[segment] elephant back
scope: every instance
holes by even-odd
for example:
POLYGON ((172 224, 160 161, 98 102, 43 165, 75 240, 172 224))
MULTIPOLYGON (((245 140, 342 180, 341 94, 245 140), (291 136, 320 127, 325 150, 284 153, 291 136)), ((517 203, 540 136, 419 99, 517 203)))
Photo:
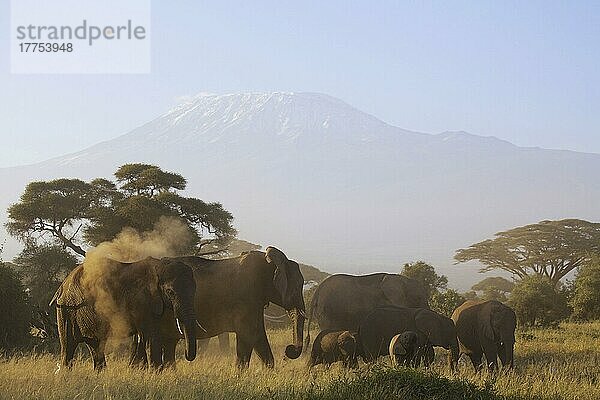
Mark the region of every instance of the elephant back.
POLYGON ((425 308, 429 308, 426 293, 421 283, 411 278, 397 274, 383 274, 380 285, 383 296, 389 303, 391 305, 402 307, 425 308))
POLYGON ((363 319, 376 308, 384 306, 413 307, 419 307, 428 308, 425 292, 420 283, 410 278, 395 274, 378 273, 358 276, 345 274, 333 275, 324 280, 319 286, 313 297, 309 313, 310 317, 317 321, 322 329, 337 329, 355 331, 363 319))

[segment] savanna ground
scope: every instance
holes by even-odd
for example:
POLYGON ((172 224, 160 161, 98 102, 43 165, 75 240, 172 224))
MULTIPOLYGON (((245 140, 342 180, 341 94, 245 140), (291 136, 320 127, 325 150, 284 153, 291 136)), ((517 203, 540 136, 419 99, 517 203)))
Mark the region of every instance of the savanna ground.
POLYGON ((445 354, 439 353, 432 371, 389 368, 387 358, 370 367, 363 365, 356 371, 345 371, 336 364, 327 370, 320 366, 311 371, 306 369, 306 359, 283 360, 283 350, 291 335, 288 331, 270 331, 269 337, 274 349, 277 364, 274 371, 264 369, 254 354, 249 371, 239 373, 233 365, 234 356, 218 356, 216 340, 207 353, 191 363, 179 361, 176 371, 169 370, 158 373, 129 369, 123 359, 109 358, 108 369, 98 375, 92 371, 91 362, 85 352, 71 371, 55 374, 58 357, 51 355, 13 357, 9 359, 0 359, 0 399, 161 399, 165 398, 182 399, 333 399, 505 399, 600 399, 600 322, 582 324, 565 323, 556 329, 517 332, 515 370, 494 375, 487 373, 475 374, 465 358, 461 359, 459 373, 453 376, 444 363, 445 354))

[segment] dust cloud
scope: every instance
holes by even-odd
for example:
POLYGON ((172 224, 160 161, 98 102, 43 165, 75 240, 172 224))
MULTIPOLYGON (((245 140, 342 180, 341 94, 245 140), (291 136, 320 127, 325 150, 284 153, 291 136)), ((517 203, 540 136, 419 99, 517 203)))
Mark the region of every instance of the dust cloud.
POLYGON ((162 217, 154 226, 153 231, 139 232, 132 228, 125 228, 112 241, 103 243, 88 251, 83 263, 82 288, 93 300, 95 310, 103 320, 108 321, 108 334, 110 338, 115 339, 130 336, 132 329, 129 313, 131 309, 136 308, 136 304, 147 306, 148 299, 137 296, 143 293, 157 294, 158 286, 157 276, 150 271, 140 279, 130 282, 125 282, 121 279, 122 269, 129 266, 121 264, 139 261, 149 257, 157 258, 180 255, 187 250, 192 242, 193 237, 188 226, 178 219, 170 217, 162 217))

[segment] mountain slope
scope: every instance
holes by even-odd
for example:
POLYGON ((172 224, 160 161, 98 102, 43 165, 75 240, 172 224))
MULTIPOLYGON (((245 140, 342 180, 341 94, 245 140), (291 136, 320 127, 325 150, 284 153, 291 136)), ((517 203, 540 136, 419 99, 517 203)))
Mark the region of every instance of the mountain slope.
POLYGON ((454 132, 432 135, 413 132, 394 127, 339 100, 326 95, 310 93, 246 93, 226 95, 199 95, 150 122, 122 136, 76 153, 30 166, 0 169, 0 179, 5 190, 0 196, 0 208, 16 200, 29 180, 73 175, 85 179, 111 175, 119 165, 128 162, 149 162, 183 174, 189 180, 188 193, 205 199, 220 201, 234 214, 240 237, 256 242, 280 246, 290 256, 331 272, 343 271, 362 273, 384 270, 397 272, 403 262, 422 259, 436 263, 456 287, 465 288, 482 277, 473 275, 474 267, 451 266, 454 250, 487 237, 500 230, 545 219, 572 217, 600 220, 600 182, 595 175, 600 169, 600 155, 519 147, 498 139, 454 132))

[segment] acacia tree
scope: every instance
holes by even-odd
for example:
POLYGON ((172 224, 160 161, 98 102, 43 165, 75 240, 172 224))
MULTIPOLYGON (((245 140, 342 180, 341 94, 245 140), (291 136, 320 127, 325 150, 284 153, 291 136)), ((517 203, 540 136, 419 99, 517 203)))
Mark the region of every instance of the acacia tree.
POLYGON ((111 240, 127 226, 142 232, 151 230, 161 217, 174 217, 185 223, 192 238, 190 248, 185 251, 201 255, 203 246, 214 243, 222 244, 227 242, 237 234, 232 225, 233 217, 220 203, 208 203, 196 198, 184 197, 178 192, 186 188, 186 179, 178 174, 164 171, 155 165, 135 163, 122 165, 115 173, 116 182, 101 178, 87 182, 77 179, 59 179, 46 182, 33 182, 28 184, 19 202, 8 208, 9 221, 6 225, 9 232, 24 242, 48 241, 47 235, 81 256, 85 256, 85 247, 111 240))
POLYGON ((62 244, 80 255, 86 255, 84 250, 75 240, 80 229, 75 227, 78 222, 86 218, 90 205, 90 185, 78 179, 68 179, 64 178, 45 182, 32 182, 28 184, 19 202, 9 207, 8 212, 10 220, 6 225, 8 232, 24 242, 31 241, 34 235, 43 236, 48 234, 59 240, 62 244))
POLYGON ((532 275, 539 275, 548 278, 553 285, 557 286, 561 279, 571 271, 579 267, 593 254, 600 253, 600 224, 576 219, 567 219, 555 221, 545 221, 497 233, 494 239, 489 239, 472 245, 465 249, 456 250, 455 260, 459 263, 475 260, 479 261, 484 265, 479 272, 485 272, 497 269, 502 269, 522 278, 532 275))

